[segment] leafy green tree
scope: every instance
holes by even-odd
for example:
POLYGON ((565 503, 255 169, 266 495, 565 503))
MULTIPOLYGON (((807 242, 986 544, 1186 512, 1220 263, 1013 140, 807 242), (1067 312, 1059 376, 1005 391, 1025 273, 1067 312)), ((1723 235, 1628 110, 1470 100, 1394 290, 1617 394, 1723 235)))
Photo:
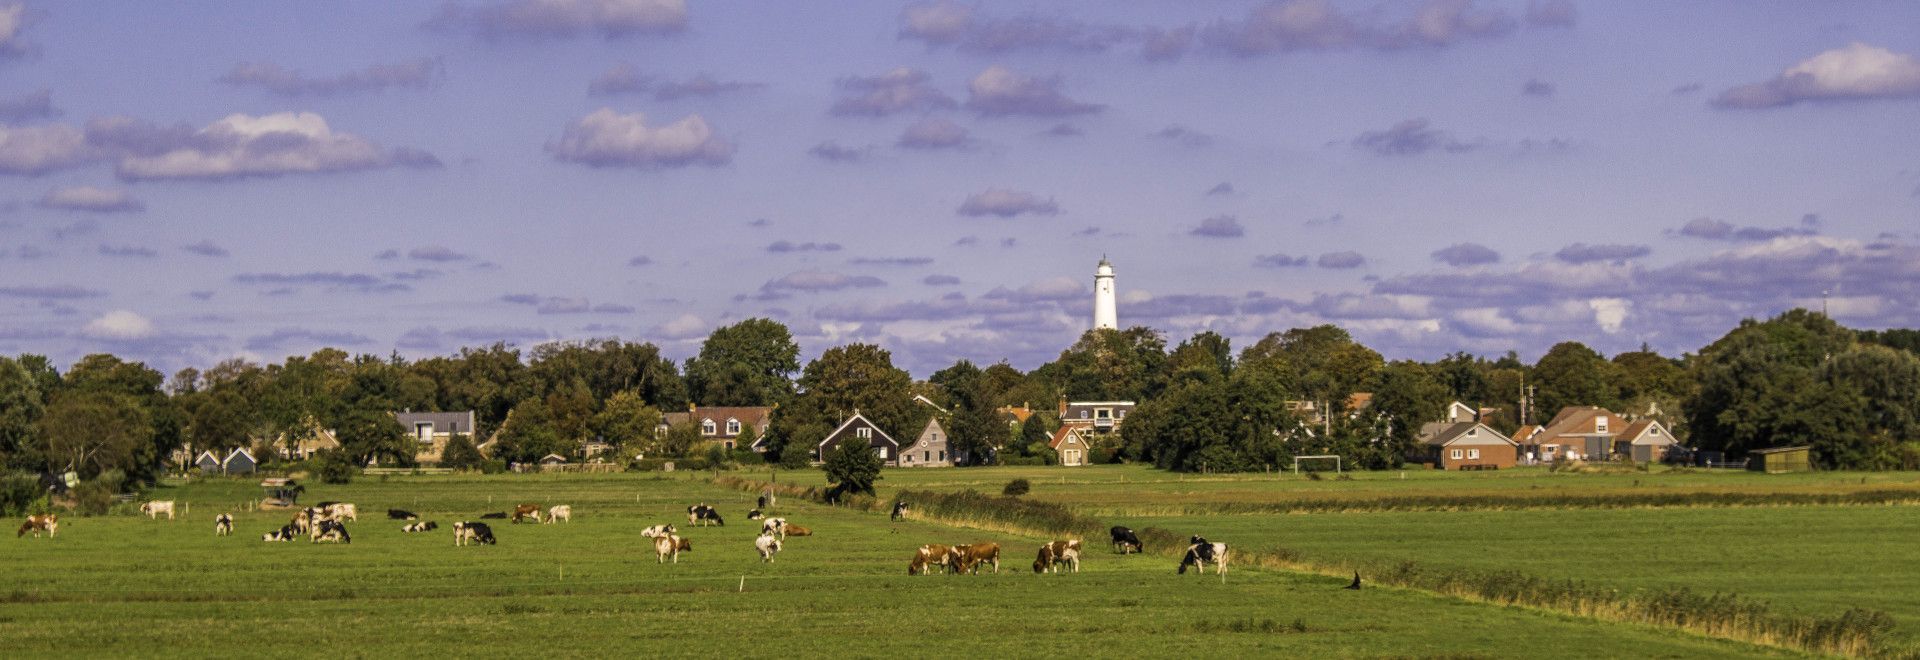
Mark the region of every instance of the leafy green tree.
POLYGON ((1180 344, 1169 354, 1166 365, 1167 377, 1174 383, 1197 380, 1224 379, 1233 371, 1233 360, 1230 340, 1219 334, 1209 330, 1197 334, 1180 344))
POLYGON ((88 479, 110 471, 119 471, 130 479, 156 463, 152 441, 153 427, 148 410, 134 397, 116 392, 95 389, 64 392, 57 395, 37 424, 37 433, 45 443, 49 467, 57 471, 71 469, 88 479))
POLYGON ((658 410, 646 404, 637 392, 628 391, 616 394, 606 402, 600 413, 595 416, 593 426, 598 437, 603 441, 615 446, 618 454, 630 457, 634 453, 658 453, 656 433, 663 416, 658 410))
POLYGON ((786 325, 766 318, 751 318, 713 331, 702 344, 699 354, 686 362, 686 378, 695 401, 704 405, 727 406, 760 406, 784 404, 793 396, 793 375, 801 369, 798 361, 799 349, 786 325))
POLYGON ((917 429, 910 429, 917 413, 908 393, 912 380, 906 372, 893 366, 890 352, 870 344, 852 344, 830 349, 806 366, 798 383, 800 390, 789 406, 783 406, 775 417, 768 441, 771 452, 778 454, 793 445, 807 452, 856 410, 892 437, 899 438, 917 429))
POLYGON ((1537 387, 1536 400, 1537 411, 1543 420, 1550 419, 1562 409, 1571 406, 1597 406, 1611 409, 1619 407, 1619 374, 1617 368, 1592 349, 1578 342, 1562 342, 1552 347, 1533 368, 1534 381, 1537 387))
POLYGON ((662 453, 669 456, 685 457, 694 455, 704 441, 699 426, 690 421, 674 425, 670 427, 660 447, 662 453))
POLYGON ((1158 333, 1150 328, 1136 326, 1125 330, 1095 329, 1086 332, 1054 361, 1037 369, 1033 375, 1050 383, 1063 395, 1073 400, 1125 400, 1142 401, 1155 397, 1165 386, 1166 342, 1158 333))
POLYGON ((822 467, 828 482, 837 486, 844 492, 875 494, 874 483, 881 479, 880 473, 884 462, 867 443, 855 440, 849 440, 840 443, 834 451, 828 451, 822 467))
POLYGON ((1037 412, 1028 417, 1026 421, 1020 424, 1019 440, 1016 444, 1018 453, 1023 456, 1034 456, 1038 450, 1047 449, 1054 433, 1058 430, 1059 422, 1051 413, 1037 412))
POLYGON ((1920 358, 1909 352, 1880 345, 1857 345, 1834 356, 1819 366, 1815 379, 1823 386, 1803 393, 1815 416, 1807 431, 1806 442, 1813 447, 1815 456, 1825 467, 1851 469, 1894 469, 1903 466, 1900 444, 1920 438, 1920 358))
POLYGON ((487 459, 478 449, 468 434, 454 434, 448 441, 442 452, 440 466, 457 470, 468 471, 481 470, 487 459))
POLYGON ((187 431, 193 447, 197 450, 214 450, 223 452, 231 449, 248 447, 250 443, 250 432, 253 427, 249 409, 244 399, 237 393, 226 390, 199 393, 196 398, 200 399, 190 409, 187 431))
POLYGON ((1298 328, 1268 335, 1242 352, 1238 369, 1264 372, 1266 377, 1300 398, 1325 404, 1332 414, 1344 412, 1351 394, 1369 389, 1384 365, 1384 359, 1376 352, 1354 341, 1345 330, 1330 324, 1308 328, 1298 328))
POLYGON ((1448 388, 1429 367, 1413 361, 1396 361, 1387 366, 1375 391, 1370 413, 1388 422, 1373 439, 1382 444, 1366 463, 1370 468, 1397 468, 1417 447, 1417 434, 1421 424, 1442 419, 1450 399, 1448 388))
POLYGON ((515 406, 501 426, 495 448, 492 453, 494 458, 510 462, 532 463, 549 454, 558 453, 566 456, 569 448, 564 445, 560 436, 554 428, 552 417, 543 400, 539 398, 530 398, 515 406))
POLYGON ((964 359, 952 366, 935 373, 929 380, 941 389, 940 393, 951 407, 951 414, 942 420, 948 434, 949 447, 953 456, 962 457, 974 466, 990 463, 995 449, 1004 446, 1009 441, 1009 428, 1002 422, 993 402, 994 398, 984 372, 964 359))
POLYGON ((46 392, 41 391, 39 383, 20 361, 0 356, 0 469, 24 470, 38 468, 43 460, 40 441, 34 426, 44 413, 46 392))
POLYGON ((415 440, 408 435, 406 429, 387 411, 374 409, 352 410, 342 416, 334 431, 346 459, 356 465, 364 465, 376 460, 389 465, 410 466, 416 462, 415 440))
MULTIPOLYGON (((1833 412, 1827 406, 1846 406, 1846 401, 1821 401, 1822 409, 1808 408, 1807 394, 1821 388, 1818 371, 1828 359, 1853 347, 1854 334, 1823 315, 1797 308, 1765 321, 1747 320, 1703 350, 1690 362, 1696 386, 1684 407, 1692 440, 1702 449, 1724 451, 1736 457, 1752 450, 1802 443, 1816 428, 1831 425, 1818 419, 1833 412)), ((1814 459, 1832 464, 1830 454, 1817 452, 1814 459)))
POLYGON ((163 459, 176 448, 184 444, 185 416, 162 390, 164 375, 140 362, 127 362, 109 354, 93 354, 84 357, 73 365, 61 381, 63 390, 79 393, 110 394, 125 397, 125 401, 140 408, 142 416, 149 425, 149 432, 143 435, 151 446, 133 454, 141 461, 136 464, 116 466, 126 471, 128 479, 150 481, 158 474, 163 459))

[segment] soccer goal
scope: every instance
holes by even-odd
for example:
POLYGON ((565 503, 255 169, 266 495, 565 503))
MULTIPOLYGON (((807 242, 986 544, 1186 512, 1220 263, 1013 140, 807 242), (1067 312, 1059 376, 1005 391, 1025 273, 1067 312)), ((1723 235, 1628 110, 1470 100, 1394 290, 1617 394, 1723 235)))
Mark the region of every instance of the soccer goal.
POLYGON ((1336 467, 1336 473, 1342 473, 1342 461, 1340 456, 1334 455, 1312 455, 1308 456, 1294 456, 1292 466, 1293 472, 1297 475, 1300 471, 1301 461, 1306 460, 1329 460, 1333 461, 1336 467))

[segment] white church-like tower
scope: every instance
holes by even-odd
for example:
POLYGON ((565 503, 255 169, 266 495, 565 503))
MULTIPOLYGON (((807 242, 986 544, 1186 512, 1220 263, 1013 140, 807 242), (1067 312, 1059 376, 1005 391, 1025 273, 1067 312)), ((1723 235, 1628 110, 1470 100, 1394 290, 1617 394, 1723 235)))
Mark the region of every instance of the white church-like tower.
POLYGON ((1117 329, 1116 295, 1115 290, 1115 274, 1112 266, 1104 254, 1096 269, 1094 290, 1095 294, 1093 328, 1098 329, 1117 329))

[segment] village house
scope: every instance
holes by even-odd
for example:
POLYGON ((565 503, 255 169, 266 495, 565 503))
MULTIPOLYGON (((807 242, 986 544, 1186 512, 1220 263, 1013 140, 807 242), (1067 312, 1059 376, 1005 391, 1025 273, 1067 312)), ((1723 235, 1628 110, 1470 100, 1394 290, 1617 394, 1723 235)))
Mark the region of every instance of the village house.
POLYGON ((671 428, 684 424, 695 424, 703 441, 716 443, 728 450, 736 449, 737 442, 743 432, 748 432, 749 442, 747 447, 757 452, 765 452, 764 442, 774 408, 770 406, 711 406, 705 407, 690 405, 688 411, 664 413, 660 424, 656 429, 656 436, 664 436, 671 428))
POLYGON ((1080 466, 1089 464, 1091 448, 1081 430, 1068 426, 1063 426, 1053 434, 1048 444, 1056 452, 1061 466, 1080 466))
POLYGON ((1630 458, 1637 463, 1663 462, 1676 442, 1670 431, 1657 420, 1644 418, 1629 423, 1615 438, 1613 450, 1616 455, 1630 458))
POLYGON ((869 447, 884 461, 887 466, 898 467, 901 448, 899 443, 856 410, 851 416, 819 442, 814 449, 813 456, 816 461, 821 461, 833 451, 837 450, 842 443, 849 442, 863 443, 869 447))
POLYGON ((1035 411, 1028 404, 1024 403, 1020 407, 1009 406, 1002 406, 996 409, 996 413, 1011 429, 1016 428, 1020 425, 1026 423, 1035 411))
POLYGON ((439 463, 449 440, 455 435, 467 435, 470 440, 475 436, 475 414, 473 410, 454 412, 422 412, 404 411, 392 413, 396 421, 406 430, 408 435, 414 442, 416 462, 423 464, 435 464, 439 463))
POLYGON ((1063 396, 1059 404, 1059 419, 1062 425, 1074 428, 1084 432, 1101 433, 1112 433, 1118 431, 1126 416, 1136 407, 1136 403, 1131 401, 1104 401, 1070 402, 1063 396))
POLYGON ((914 442, 900 451, 899 466, 904 467, 951 467, 955 459, 950 455, 948 437, 938 415, 929 417, 921 432, 914 442))
POLYGON ((1486 424, 1475 421, 1430 422, 1422 426, 1417 437, 1425 453, 1420 459, 1438 469, 1453 470, 1499 469, 1515 465, 1517 454, 1517 444, 1486 424))

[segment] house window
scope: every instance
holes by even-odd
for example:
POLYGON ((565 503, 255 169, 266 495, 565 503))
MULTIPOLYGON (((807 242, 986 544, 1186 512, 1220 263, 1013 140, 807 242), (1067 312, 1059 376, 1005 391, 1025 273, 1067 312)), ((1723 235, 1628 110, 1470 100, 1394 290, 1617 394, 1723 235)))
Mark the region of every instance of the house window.
POLYGON ((1468 436, 1477 436, 1477 428, 1469 429, 1469 431, 1465 434, 1468 436))
POLYGON ((433 424, 429 422, 420 422, 415 424, 415 429, 416 438, 424 442, 430 442, 433 435, 433 424))
POLYGON ((1457 460, 1462 458, 1463 451, 1459 449, 1452 449, 1450 456, 1451 458, 1457 460))
POLYGON ((863 427, 856 429, 856 437, 864 439, 870 439, 872 436, 872 428, 868 427, 863 427))
POLYGON ((947 460, 947 456, 945 450, 941 450, 938 452, 939 460, 947 460))
POLYGON ((1595 428, 1597 433, 1608 433, 1608 418, 1603 415, 1596 418, 1596 424, 1595 428))
POLYGON ((888 448, 884 447, 880 447, 876 449, 878 457, 884 460, 889 458, 889 452, 888 448))
POLYGON ((735 442, 731 441, 724 442, 725 449, 732 451, 735 447, 735 442))
POLYGON ((922 439, 919 445, 923 448, 927 447, 929 441, 926 439, 922 439))
POLYGON ((726 424, 726 434, 729 436, 736 436, 740 434, 741 430, 741 423, 736 419, 729 419, 726 424))
POLYGON ((1090 411, 1084 409, 1080 411, 1080 419, 1086 420, 1090 418, 1090 411))
POLYGON ((929 452, 923 451, 923 462, 931 462, 931 453, 929 452))
POLYGON ((1117 411, 1116 416, 1117 414, 1117 419, 1124 419, 1128 410, 1122 409, 1117 411))
POLYGON ((702 431, 703 435, 711 436, 716 434, 716 424, 710 419, 703 420, 702 427, 702 431))
POLYGON ((1102 409, 1096 409, 1095 413, 1096 419, 1110 419, 1112 416, 1112 409, 1100 408, 1102 409))
POLYGON ((1468 449, 1467 452, 1467 458, 1471 460, 1478 460, 1480 457, 1480 451, 1477 449, 1468 449))
POLYGON ((1656 436, 1661 436, 1661 429, 1657 426, 1651 428, 1651 435, 1656 436))

